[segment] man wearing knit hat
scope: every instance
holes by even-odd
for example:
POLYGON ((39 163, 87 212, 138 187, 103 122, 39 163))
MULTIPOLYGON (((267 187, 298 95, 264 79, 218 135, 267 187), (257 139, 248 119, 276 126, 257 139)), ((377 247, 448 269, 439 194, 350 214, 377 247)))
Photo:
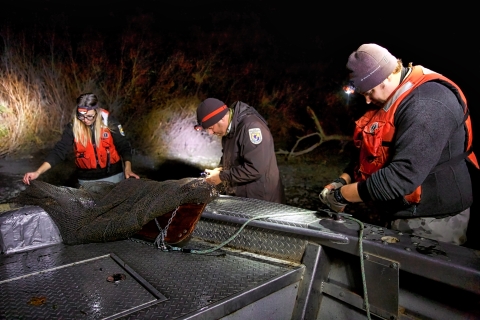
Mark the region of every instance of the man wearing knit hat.
POLYGON ((198 105, 197 112, 197 118, 198 124, 194 127, 198 131, 204 129, 210 134, 222 137, 222 146, 223 152, 220 162, 220 167, 210 170, 206 169, 207 176, 206 181, 215 185, 223 183, 227 194, 240 197, 252 198, 285 204, 284 190, 276 160, 273 138, 265 120, 254 108, 242 102, 238 101, 227 107, 225 103, 215 98, 208 98, 198 105))
POLYGON ((367 103, 379 107, 369 111, 357 121, 353 139, 359 154, 337 179, 326 186, 320 194, 321 201, 335 211, 342 212, 348 204, 355 202, 365 202, 377 208, 392 229, 419 236, 460 245, 465 243, 473 196, 470 174, 467 165, 467 161, 478 169, 478 162, 471 148, 472 128, 465 97, 459 87, 449 79, 422 66, 403 67, 401 60, 394 57, 387 49, 375 44, 363 44, 348 57, 347 68, 350 72, 350 81, 356 92, 364 96, 367 103))

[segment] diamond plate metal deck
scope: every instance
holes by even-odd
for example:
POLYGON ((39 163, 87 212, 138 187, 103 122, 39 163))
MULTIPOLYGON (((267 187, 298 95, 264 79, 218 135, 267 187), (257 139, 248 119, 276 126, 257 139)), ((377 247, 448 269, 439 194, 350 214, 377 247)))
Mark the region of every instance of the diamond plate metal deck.
POLYGON ((256 199, 225 196, 220 196, 220 197, 211 202, 206 206, 205 211, 230 216, 245 218, 247 219, 259 216, 268 215, 272 217, 263 219, 263 221, 292 226, 306 228, 308 228, 308 225, 319 220, 319 217, 315 215, 315 211, 295 207, 256 199))
MULTIPOLYGON (((0 318, 30 318, 95 319, 121 316, 126 319, 174 319, 192 314, 218 304, 260 286, 276 287, 289 285, 299 280, 304 266, 266 260, 223 250, 216 251, 214 255, 203 255, 167 252, 163 252, 151 245, 126 239, 125 241, 68 246, 61 244, 26 252, 0 256, 0 318), (106 282, 106 276, 115 270, 109 255, 114 255, 168 300, 149 305, 156 297, 140 287, 132 288, 132 292, 138 292, 133 300, 123 292, 126 281, 115 284, 106 282), (131 314, 120 314, 119 312, 144 304, 146 307, 131 314), (39 305, 29 304, 34 298, 45 297, 44 303, 39 305), (99 295, 98 289, 105 286, 108 296, 99 295), (87 270, 78 273, 78 266, 83 265, 87 270), (58 268, 72 264, 75 268, 58 268), (78 296, 71 296, 71 292, 77 290, 78 296), (56 270, 53 277, 49 270, 56 270)), ((209 245, 195 239, 190 242, 188 247, 198 249, 208 248, 209 245)))
POLYGON ((343 236, 332 232, 319 224, 320 217, 313 211, 281 204, 248 198, 221 196, 207 205, 201 219, 193 232, 193 236, 216 243, 223 243, 237 232, 244 221, 263 216, 269 216, 258 220, 253 220, 227 245, 236 249, 245 250, 280 259, 300 263, 310 236, 328 237, 335 238, 340 242, 343 236), (294 229, 306 235, 296 234, 287 229, 294 229), (238 222, 228 222, 228 217, 231 217, 238 222), (316 225, 315 229, 309 228, 312 224, 316 225), (256 221, 261 221, 262 226, 256 227, 260 224, 256 221), (283 226, 286 231, 281 231, 283 226))
POLYGON ((37 318, 49 319, 62 318, 65 311, 72 314, 83 315, 96 319, 117 318, 158 302, 165 301, 165 297, 149 285, 114 254, 110 254, 52 268, 0 281, 0 299, 6 319, 26 318, 30 319, 37 318), (124 280, 113 282, 106 281, 107 277, 118 274, 126 276, 124 280))
MULTIPOLYGON (((294 236, 294 235, 247 226, 244 230, 227 245, 236 249, 250 251, 258 254, 262 254, 271 257, 296 262, 300 262, 308 242, 306 237, 294 236)), ((194 232, 194 236, 213 242, 220 243, 228 239, 239 230, 239 225, 202 218, 198 223, 194 232)))

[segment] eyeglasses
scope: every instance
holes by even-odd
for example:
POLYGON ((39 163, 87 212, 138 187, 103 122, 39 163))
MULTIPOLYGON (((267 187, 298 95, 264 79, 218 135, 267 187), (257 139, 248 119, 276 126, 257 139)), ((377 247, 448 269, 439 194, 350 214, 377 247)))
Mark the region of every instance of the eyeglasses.
POLYGON ((97 115, 96 113, 93 115, 84 115, 80 113, 77 113, 77 119, 81 120, 85 120, 85 119, 90 121, 91 120, 95 119, 96 115, 97 115))

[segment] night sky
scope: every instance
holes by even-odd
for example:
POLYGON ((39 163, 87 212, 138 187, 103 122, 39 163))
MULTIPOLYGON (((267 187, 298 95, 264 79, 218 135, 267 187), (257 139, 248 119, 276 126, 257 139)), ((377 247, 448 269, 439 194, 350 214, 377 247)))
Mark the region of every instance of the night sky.
MULTIPOLYGON (((474 24, 469 16, 474 10, 473 5, 445 6, 436 3, 435 8, 418 8, 406 3, 394 8, 395 3, 379 7, 372 4, 340 2, 315 4, 310 1, 296 1, 250 0, 246 1, 216 0, 199 1, 185 0, 170 1, 148 0, 126 1, 76 1, 39 0, 35 1, 10 1, 0 9, 0 23, 14 23, 27 25, 36 21, 48 20, 60 26, 67 22, 73 30, 91 27, 108 34, 118 32, 124 25, 127 17, 151 14, 154 18, 154 27, 161 33, 173 34, 180 39, 187 36, 192 27, 207 31, 211 28, 221 29, 223 22, 214 22, 224 18, 227 22, 230 16, 251 14, 260 21, 261 28, 270 35, 269 45, 284 54, 284 59, 293 63, 302 63, 306 66, 319 60, 329 61, 330 69, 346 75, 345 65, 348 55, 363 43, 373 42, 385 47, 405 64, 412 62, 441 73, 456 82, 463 90, 467 98, 478 137, 480 118, 477 75, 480 71, 480 65, 476 58, 480 57, 480 48, 472 40, 476 37, 474 24)), ((244 18, 242 23, 249 23, 244 18)))
POLYGON ((338 59, 339 66, 343 67, 349 54, 363 43, 371 42, 380 44, 406 63, 422 64, 451 78, 468 91, 474 75, 480 71, 479 63, 474 59, 480 55, 480 48, 472 41, 475 37, 473 22, 466 16, 473 6, 445 7, 437 5, 434 12, 424 12, 417 8, 377 8, 370 5, 341 3, 313 5, 310 1, 292 1, 284 2, 269 0, 213 0, 195 1, 191 0, 161 1, 157 0, 115 1, 92 0, 82 1, 39 0, 35 1, 10 1, 0 9, 1 24, 7 21, 16 21, 27 25, 30 21, 45 19, 49 16, 58 17, 56 24, 62 24, 62 20, 78 28, 95 25, 103 32, 117 32, 127 16, 151 14, 155 17, 156 28, 162 32, 175 32, 181 35, 195 25, 206 30, 213 24, 212 19, 222 15, 254 13, 261 21, 262 27, 270 33, 274 44, 290 55, 293 59, 311 61, 317 57, 338 59))

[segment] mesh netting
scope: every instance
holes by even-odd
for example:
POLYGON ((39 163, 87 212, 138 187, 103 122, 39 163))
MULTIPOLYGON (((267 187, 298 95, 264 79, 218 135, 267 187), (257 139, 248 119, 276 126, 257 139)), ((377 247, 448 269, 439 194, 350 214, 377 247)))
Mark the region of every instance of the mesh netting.
POLYGON ((118 183, 102 182, 93 182, 87 183, 79 189, 52 185, 41 181, 34 180, 16 199, 19 204, 39 206, 47 212, 58 226, 65 244, 75 244, 112 241, 128 238, 138 232, 146 223, 175 209, 182 204, 195 203, 208 203, 218 196, 217 190, 202 178, 187 178, 179 180, 157 181, 145 179, 127 179, 118 183))

